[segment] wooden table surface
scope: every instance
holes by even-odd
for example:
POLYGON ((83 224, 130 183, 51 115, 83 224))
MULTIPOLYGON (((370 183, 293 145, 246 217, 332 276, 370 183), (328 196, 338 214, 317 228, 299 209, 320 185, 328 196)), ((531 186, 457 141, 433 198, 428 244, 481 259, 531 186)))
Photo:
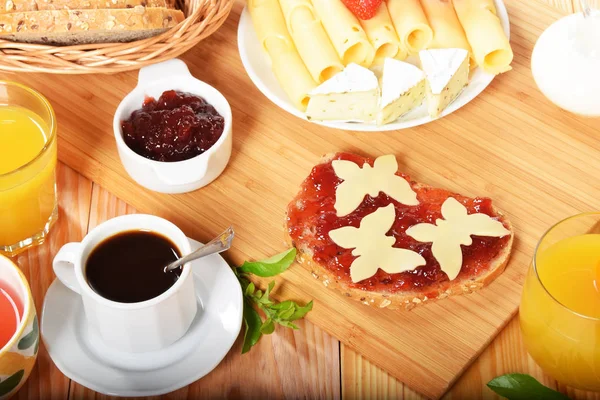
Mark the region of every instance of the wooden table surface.
MULTIPOLYGON (((238 340, 224 361, 206 377, 184 388, 163 397, 171 399, 227 398, 268 399, 272 398, 421 399, 421 395, 411 390, 308 321, 299 321, 300 331, 292 331, 278 327, 273 335, 264 337, 250 353, 241 356, 241 340, 238 340)), ((39 315, 47 288, 54 279, 51 264, 52 258, 64 243, 81 240, 88 230, 105 220, 120 215, 137 211, 66 165, 60 164, 57 173, 58 177, 60 217, 47 242, 14 258, 28 277, 39 315)), ((457 382, 444 398, 451 399, 497 398, 485 385, 491 378, 506 373, 518 372, 531 374, 546 385, 562 392, 574 399, 600 399, 600 394, 578 391, 565 387, 543 373, 527 353, 522 341, 517 317, 515 317, 457 382)), ((42 343, 36 366, 24 387, 18 393, 15 399, 104 399, 109 397, 93 392, 66 378, 54 365, 42 343)), ((566 12, 579 9, 579 0, 525 0, 530 1, 545 1, 566 12)), ((600 6, 600 0, 593 0, 596 6, 600 6)))

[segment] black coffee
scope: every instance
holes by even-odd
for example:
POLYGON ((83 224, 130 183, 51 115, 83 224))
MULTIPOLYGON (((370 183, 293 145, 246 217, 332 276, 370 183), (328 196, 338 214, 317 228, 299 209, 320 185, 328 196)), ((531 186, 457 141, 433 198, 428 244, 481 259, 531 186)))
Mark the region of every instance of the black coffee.
POLYGON ((175 244, 165 237, 154 232, 137 230, 120 233, 106 239, 97 245, 91 252, 86 262, 85 273, 90 287, 101 296, 112 301, 124 303, 133 303, 145 301, 156 297, 168 290, 177 280, 181 273, 181 268, 165 273, 163 268, 169 263, 178 259, 181 255, 175 244))

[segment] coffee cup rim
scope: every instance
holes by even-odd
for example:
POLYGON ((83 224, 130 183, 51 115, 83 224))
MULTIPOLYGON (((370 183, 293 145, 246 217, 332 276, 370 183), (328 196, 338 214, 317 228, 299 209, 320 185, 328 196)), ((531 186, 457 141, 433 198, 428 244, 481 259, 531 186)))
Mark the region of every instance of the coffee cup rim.
POLYGON ((181 274, 177 280, 169 289, 157 296, 141 302, 129 303, 118 302, 105 298, 93 290, 85 278, 84 271, 85 264, 92 248, 103 240, 120 233, 140 229, 146 230, 159 233, 173 242, 178 247, 183 257, 191 252, 191 246, 188 238, 175 224, 163 218, 157 216, 146 214, 129 214, 115 217, 103 222, 95 227, 85 236, 81 242, 81 250, 75 267, 75 274, 80 287, 85 293, 89 297, 96 301, 109 307, 128 310, 141 309, 153 306, 172 296, 181 288, 185 281, 191 273, 191 263, 189 262, 183 265, 181 274), (127 227, 116 231, 106 235, 98 236, 101 229, 107 229, 123 224, 123 222, 139 221, 140 220, 152 221, 167 225, 174 229, 178 238, 168 234, 158 229, 142 227, 127 227), (90 250, 86 254, 86 249, 90 250))
POLYGON ((17 264, 7 257, 1 254, 0 255, 0 264, 5 265, 15 273, 19 279, 21 290, 27 297, 23 299, 23 315, 19 325, 10 339, 0 350, 0 358, 6 354, 13 347, 15 343, 21 336, 26 327, 26 324, 33 304, 31 291, 27 279, 17 264))

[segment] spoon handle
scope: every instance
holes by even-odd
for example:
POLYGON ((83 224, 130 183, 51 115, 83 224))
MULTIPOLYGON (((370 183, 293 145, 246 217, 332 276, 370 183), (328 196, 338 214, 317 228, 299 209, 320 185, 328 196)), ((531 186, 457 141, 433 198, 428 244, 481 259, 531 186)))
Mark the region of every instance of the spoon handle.
POLYGON ((580 4, 583 12, 584 17, 589 17, 591 13, 591 8, 589 4, 588 0, 580 0, 580 4))
POLYGON ((173 262, 165 267, 165 272, 172 270, 186 263, 202 257, 217 253, 220 253, 229 249, 230 248, 235 234, 234 233, 233 227, 230 227, 221 234, 195 251, 173 262))

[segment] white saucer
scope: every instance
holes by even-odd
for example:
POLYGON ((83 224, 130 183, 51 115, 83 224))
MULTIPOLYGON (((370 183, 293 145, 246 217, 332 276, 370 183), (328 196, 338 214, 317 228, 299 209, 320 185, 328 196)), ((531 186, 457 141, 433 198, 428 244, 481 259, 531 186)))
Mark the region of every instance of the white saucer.
MULTIPOLYGON (((266 97, 282 109, 295 116, 306 120, 306 114, 298 110, 284 92, 271 69, 271 64, 258 39, 247 7, 245 7, 240 17, 237 34, 238 48, 243 65, 247 73, 254 84, 266 97)), ((427 113, 427 107, 425 103, 394 122, 381 126, 371 123, 335 122, 310 121, 314 123, 336 129, 358 131, 388 131, 408 128, 428 123, 434 121, 427 113)), ((494 75, 486 73, 480 68, 476 68, 471 74, 469 83, 460 96, 445 109, 441 116, 445 116, 455 111, 468 103, 480 94, 494 79, 494 75)), ((503 0, 495 0, 496 11, 506 35, 510 38, 510 27, 508 14, 503 0)), ((407 61, 417 64, 416 59, 407 61)))
MULTIPOLYGON (((103 394, 121 396, 149 396, 165 394, 185 386, 201 378, 213 370, 221 361, 232 347, 241 329, 243 302, 240 286, 229 265, 217 254, 193 262, 194 281, 198 303, 198 313, 186 335, 169 347, 160 351, 141 354, 131 354, 112 350, 103 343, 95 330, 86 324, 82 302, 79 296, 67 288, 56 278, 46 293, 41 320, 41 332, 46 348, 55 364, 64 375, 82 385, 103 394)), ((200 243, 190 239, 193 251, 199 247, 200 243)))

